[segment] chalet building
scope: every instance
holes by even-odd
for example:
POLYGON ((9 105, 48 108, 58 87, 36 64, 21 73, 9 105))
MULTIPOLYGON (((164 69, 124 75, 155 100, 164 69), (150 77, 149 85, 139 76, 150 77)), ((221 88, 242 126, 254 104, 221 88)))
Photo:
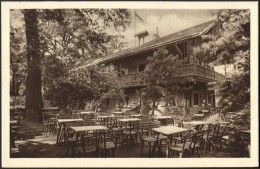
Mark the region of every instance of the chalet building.
POLYGON ((207 84, 223 79, 225 76, 214 71, 214 68, 211 68, 196 58, 191 58, 191 51, 193 47, 201 45, 202 41, 202 36, 216 30, 217 25, 215 20, 206 22, 181 31, 162 37, 154 34, 154 39, 146 43, 140 44, 140 37, 142 40, 147 33, 147 31, 137 35, 139 39, 139 46, 120 51, 107 57, 98 60, 96 63, 113 64, 118 72, 125 90, 125 93, 127 97, 125 103, 127 105, 133 104, 138 105, 140 104, 140 89, 146 86, 140 81, 140 76, 146 67, 147 61, 147 57, 152 56, 154 51, 163 46, 170 52, 168 53, 179 54, 183 64, 179 66, 177 70, 178 74, 176 78, 185 78, 189 81, 192 81, 194 86, 193 90, 189 93, 189 97, 184 98, 184 94, 181 92, 177 93, 174 99, 175 106, 182 107, 186 104, 188 104, 190 108, 195 110, 204 105, 210 105, 215 106, 215 96, 214 89, 210 89, 207 84))

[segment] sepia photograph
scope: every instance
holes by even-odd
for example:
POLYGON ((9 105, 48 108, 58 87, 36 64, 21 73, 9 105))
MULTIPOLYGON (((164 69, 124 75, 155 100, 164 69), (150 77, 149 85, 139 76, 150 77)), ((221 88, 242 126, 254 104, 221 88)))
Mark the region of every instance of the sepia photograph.
POLYGON ((2 166, 9 167, 137 167, 220 167, 258 166, 258 74, 258 2, 252 2, 133 2, 62 2, 1 2, 2 6, 2 84, 2 119, 2 166))

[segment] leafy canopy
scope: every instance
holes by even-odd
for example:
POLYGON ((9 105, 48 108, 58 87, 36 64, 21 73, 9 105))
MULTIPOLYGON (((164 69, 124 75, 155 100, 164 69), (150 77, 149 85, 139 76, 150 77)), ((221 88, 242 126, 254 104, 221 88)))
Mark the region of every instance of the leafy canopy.
POLYGON ((204 42, 201 47, 196 48, 194 51, 194 55, 201 59, 205 62, 215 65, 231 64, 235 68, 231 74, 228 74, 229 79, 227 81, 221 82, 218 84, 220 100, 219 103, 222 112, 233 111, 248 110, 250 101, 250 10, 217 10, 211 12, 218 17, 219 21, 220 29, 214 34, 204 37, 204 42))

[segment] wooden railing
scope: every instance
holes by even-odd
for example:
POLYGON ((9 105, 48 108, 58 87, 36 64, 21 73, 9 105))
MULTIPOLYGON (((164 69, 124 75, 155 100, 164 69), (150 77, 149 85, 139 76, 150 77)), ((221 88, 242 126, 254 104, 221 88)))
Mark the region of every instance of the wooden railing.
MULTIPOLYGON (((192 64, 188 64, 186 65, 182 65, 176 69, 176 77, 199 77, 204 78, 208 81, 222 80, 225 79, 225 76, 216 72, 208 67, 206 66, 192 64)), ((137 72, 139 73, 134 73, 126 75, 121 76, 121 79, 122 83, 128 86, 135 85, 142 85, 141 78, 141 74, 143 73, 137 72)))
POLYGON ((135 73, 124 75, 120 77, 121 81, 125 86, 129 86, 142 85, 141 76, 142 73, 138 72, 136 73, 135 73))

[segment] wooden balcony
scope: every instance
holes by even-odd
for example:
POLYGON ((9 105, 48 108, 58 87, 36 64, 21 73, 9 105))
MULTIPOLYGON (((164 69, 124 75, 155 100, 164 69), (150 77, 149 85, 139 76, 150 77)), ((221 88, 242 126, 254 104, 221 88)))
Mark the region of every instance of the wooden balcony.
MULTIPOLYGON (((209 68, 205 66, 192 64, 188 64, 186 65, 181 65, 176 71, 176 78, 183 78, 192 77, 197 80, 200 81, 205 82, 209 82, 222 80, 226 78, 224 75, 220 74, 209 68)), ((121 76, 121 81, 125 87, 143 86, 145 85, 141 80, 141 73, 137 72, 139 73, 135 73, 121 76)))

